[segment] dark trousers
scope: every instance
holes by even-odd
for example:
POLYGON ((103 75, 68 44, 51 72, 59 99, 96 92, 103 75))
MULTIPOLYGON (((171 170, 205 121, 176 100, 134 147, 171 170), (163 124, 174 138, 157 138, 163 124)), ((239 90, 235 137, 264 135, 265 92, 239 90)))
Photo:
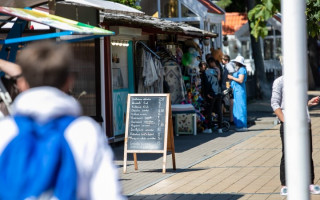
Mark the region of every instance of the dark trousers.
POLYGON ((205 116, 207 121, 208 121, 208 128, 213 128, 214 125, 212 119, 212 112, 216 112, 214 113, 217 114, 218 127, 219 129, 222 128, 222 122, 223 118, 222 111, 222 96, 220 95, 218 95, 211 99, 210 98, 206 98, 207 104, 205 112, 205 116))
MULTIPOLYGON (((285 165, 285 161, 284 146, 284 125, 285 124, 281 123, 280 130, 280 135, 282 143, 282 156, 280 166, 280 177, 281 185, 284 186, 286 185, 285 165)), ((314 184, 314 177, 315 179, 314 170, 314 166, 312 156, 312 137, 311 124, 309 124, 309 135, 310 159, 310 168, 311 166, 310 172, 311 184, 314 184)))

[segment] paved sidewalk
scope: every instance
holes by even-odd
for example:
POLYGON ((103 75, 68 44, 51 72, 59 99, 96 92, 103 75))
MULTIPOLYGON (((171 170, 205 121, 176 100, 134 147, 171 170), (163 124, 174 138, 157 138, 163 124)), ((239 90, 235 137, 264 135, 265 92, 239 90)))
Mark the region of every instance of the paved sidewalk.
MULTIPOLYGON (((238 132, 230 131, 222 135, 216 134, 182 135, 175 138, 177 171, 172 171, 171 154, 167 158, 167 174, 161 174, 162 159, 162 155, 148 154, 138 154, 138 162, 139 170, 135 171, 133 167, 133 160, 130 155, 126 174, 122 174, 123 156, 123 144, 113 148, 116 155, 116 163, 119 167, 124 194, 128 196, 130 200, 139 199, 182 199, 215 199, 219 200, 244 199, 286 199, 279 195, 280 186, 279 179, 279 165, 281 153, 281 143, 279 135, 279 127, 273 124, 275 118, 269 105, 269 101, 256 101, 248 104, 248 120, 252 122, 248 132, 238 132)), ((319 175, 320 177, 320 112, 319 107, 314 108, 311 112, 313 125, 313 132, 315 172, 316 176, 315 183, 320 184, 319 175)), ((320 199, 320 196, 312 196, 312 199, 320 199)), ((311 95, 317 95, 317 93, 311 93, 311 95)))

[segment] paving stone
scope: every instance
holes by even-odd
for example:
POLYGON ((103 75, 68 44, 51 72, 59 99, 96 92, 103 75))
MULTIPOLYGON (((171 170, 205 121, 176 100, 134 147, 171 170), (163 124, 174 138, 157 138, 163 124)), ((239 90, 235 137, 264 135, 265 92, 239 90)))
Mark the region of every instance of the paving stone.
MULTIPOLYGON (((138 154, 138 158, 139 170, 135 172, 132 160, 128 162, 128 174, 122 174, 123 145, 113 147, 116 155, 116 162, 119 167, 121 182, 125 195, 131 195, 128 200, 149 199, 177 199, 181 200, 198 199, 215 199, 219 200, 248 199, 253 200, 278 199, 287 199, 279 195, 280 188, 279 173, 279 167, 281 155, 281 142, 279 134, 279 125, 275 126, 271 123, 275 116, 269 111, 258 112, 259 110, 258 106, 265 105, 269 106, 270 102, 253 105, 248 104, 248 116, 259 121, 250 127, 248 132, 238 132, 230 131, 222 135, 215 134, 181 135, 175 138, 177 172, 172 170, 171 155, 167 156, 167 174, 161 173, 162 155, 142 154, 138 154)), ((320 107, 311 109, 311 114, 313 126, 313 155, 315 166, 315 183, 320 185, 320 107)), ((311 195, 312 200, 320 199, 320 195, 311 195)))

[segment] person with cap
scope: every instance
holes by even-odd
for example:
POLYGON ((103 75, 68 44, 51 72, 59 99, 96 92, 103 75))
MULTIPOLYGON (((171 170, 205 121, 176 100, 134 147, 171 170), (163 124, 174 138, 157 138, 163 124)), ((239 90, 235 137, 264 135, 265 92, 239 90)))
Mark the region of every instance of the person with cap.
POLYGON ((233 108, 233 117, 236 128, 236 131, 247 131, 247 106, 246 87, 247 73, 245 64, 244 63, 244 59, 242 56, 238 56, 231 62, 235 62, 236 70, 232 75, 228 75, 228 77, 231 81, 231 86, 233 90, 234 101, 233 108))

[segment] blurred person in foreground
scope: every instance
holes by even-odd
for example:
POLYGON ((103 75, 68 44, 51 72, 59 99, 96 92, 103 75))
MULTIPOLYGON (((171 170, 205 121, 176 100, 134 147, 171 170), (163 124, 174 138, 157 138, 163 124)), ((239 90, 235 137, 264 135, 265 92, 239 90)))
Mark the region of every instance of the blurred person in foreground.
POLYGON ((118 172, 113 163, 113 153, 99 125, 89 117, 81 116, 81 107, 77 101, 65 93, 72 87, 74 79, 70 68, 73 57, 67 45, 60 45, 47 41, 43 41, 29 45, 18 54, 17 62, 21 67, 23 76, 17 80, 18 87, 23 92, 17 96, 12 108, 12 117, 3 118, 0 122, 1 137, 0 144, 0 199, 58 199, 62 200, 79 199, 110 199, 114 200, 125 199, 121 194, 120 186, 118 180, 118 172))
MULTIPOLYGON (((281 124, 280 127, 280 134, 282 145, 282 155, 280 165, 280 178, 281 186, 280 195, 287 195, 288 191, 286 184, 285 164, 284 133, 285 114, 284 99, 284 89, 283 84, 284 80, 283 76, 278 77, 273 83, 272 89, 271 106, 273 110, 281 124)), ((314 165, 312 157, 312 138, 311 121, 310 116, 308 110, 308 108, 306 108, 307 115, 309 124, 309 138, 310 164, 310 193, 315 194, 320 194, 320 188, 318 185, 314 185, 315 174, 314 173, 314 165)), ((316 105, 318 105, 320 101, 320 97, 315 97, 311 99, 307 102, 308 107, 316 105)))

